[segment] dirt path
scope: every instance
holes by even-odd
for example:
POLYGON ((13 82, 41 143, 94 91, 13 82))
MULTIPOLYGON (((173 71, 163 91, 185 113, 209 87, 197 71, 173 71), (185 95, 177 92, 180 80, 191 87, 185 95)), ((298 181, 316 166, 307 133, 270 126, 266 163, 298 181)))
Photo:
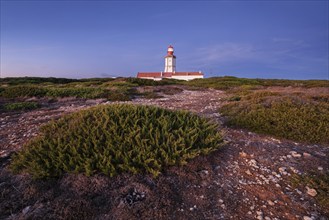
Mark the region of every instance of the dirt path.
MULTIPOLYGON (((67 175, 58 180, 34 181, 27 176, 21 175, 14 176, 8 172, 6 168, 1 168, 0 175, 0 218, 18 219, 39 218, 56 219, 63 218, 88 219, 242 219, 328 219, 328 214, 316 204, 315 198, 308 194, 305 188, 294 189, 291 185, 291 176, 296 173, 301 174, 311 170, 318 172, 326 172, 329 168, 329 146, 307 145, 284 140, 278 140, 270 137, 241 130, 224 128, 227 143, 225 147, 207 156, 199 156, 183 167, 171 167, 156 179, 143 175, 123 175, 113 178, 109 178, 102 176, 86 177, 82 175, 67 175)), ((17 150, 22 142, 32 136, 36 135, 40 124, 64 114, 89 106, 101 103, 100 101, 86 103, 79 101, 75 103, 63 102, 54 107, 17 115, 0 115, 0 133, 2 158, 7 158, 9 150, 17 150)), ((183 109, 188 110, 222 123, 222 119, 217 110, 223 103, 226 96, 224 92, 215 90, 193 91, 185 90, 181 93, 162 98, 149 100, 143 99, 135 99, 131 103, 154 105, 172 109, 183 109)), ((7 164, 7 159, 3 164, 7 164)))

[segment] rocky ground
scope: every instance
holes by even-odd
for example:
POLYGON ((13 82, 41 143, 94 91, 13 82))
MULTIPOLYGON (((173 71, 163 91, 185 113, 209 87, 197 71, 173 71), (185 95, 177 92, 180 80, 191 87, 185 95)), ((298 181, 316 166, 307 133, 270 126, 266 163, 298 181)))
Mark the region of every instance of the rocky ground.
MULTIPOLYGON (((228 128, 222 125, 227 143, 224 147, 209 155, 196 158, 183 167, 171 167, 157 178, 146 175, 130 175, 126 174, 111 178, 100 176, 86 177, 82 175, 67 175, 59 179, 45 180, 34 180, 26 175, 12 175, 7 168, 11 153, 20 149, 23 143, 32 137, 37 135, 40 127, 43 123, 74 111, 94 105, 108 103, 103 100, 87 100, 68 99, 55 102, 44 101, 43 108, 28 112, 0 113, 0 155, 1 159, 0 182, 0 219, 188 219, 329 219, 328 209, 319 206, 315 199, 317 192, 311 188, 294 188, 291 183, 292 176, 312 171, 322 173, 329 170, 329 146, 310 145, 277 139, 268 136, 260 135, 243 130, 228 128)), ((130 103, 139 104, 155 105, 171 109, 183 109, 194 112, 222 124, 224 120, 218 112, 218 108, 225 103, 226 93, 216 90, 185 90, 173 95, 164 95, 158 99, 135 99, 130 103)))

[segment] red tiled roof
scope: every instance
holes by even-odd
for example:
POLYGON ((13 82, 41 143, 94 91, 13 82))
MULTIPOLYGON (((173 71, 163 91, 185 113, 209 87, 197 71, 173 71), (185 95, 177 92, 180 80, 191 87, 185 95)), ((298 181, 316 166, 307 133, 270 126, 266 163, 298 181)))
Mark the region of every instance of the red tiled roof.
POLYGON ((143 77, 161 77, 161 72, 138 72, 137 76, 138 78, 143 77))
POLYGON ((143 77, 150 77, 159 78, 164 77, 181 76, 202 76, 203 74, 204 73, 196 72, 174 72, 176 73, 168 72, 138 72, 137 76, 138 78, 143 77))

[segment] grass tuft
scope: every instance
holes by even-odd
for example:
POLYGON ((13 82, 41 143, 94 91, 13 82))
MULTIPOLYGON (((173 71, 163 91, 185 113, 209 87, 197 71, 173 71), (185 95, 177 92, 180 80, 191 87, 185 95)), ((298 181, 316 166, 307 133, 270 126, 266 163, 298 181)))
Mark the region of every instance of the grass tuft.
POLYGON ((36 178, 57 177, 65 173, 83 173, 88 176, 97 173, 113 176, 125 172, 135 173, 142 172, 152 173, 155 177, 167 166, 184 164, 190 159, 201 154, 206 154, 218 148, 224 143, 216 125, 203 118, 185 111, 171 111, 155 107, 147 106, 123 105, 107 105, 95 107, 65 116, 60 120, 49 123, 41 129, 42 134, 29 142, 23 148, 13 159, 11 167, 14 172, 27 172, 36 178))
POLYGON ((35 102, 16 102, 14 103, 8 103, 3 105, 3 109, 7 111, 12 111, 27 110, 31 110, 36 109, 40 107, 40 104, 39 104, 35 102))
POLYGON ((304 188, 307 186, 311 188, 313 188, 317 191, 317 195, 315 197, 316 200, 325 210, 329 215, 329 199, 328 201, 329 195, 329 172, 323 174, 315 173, 315 172, 310 174, 298 175, 296 174, 291 177, 292 182, 292 186, 296 188, 301 186, 304 188))
POLYGON ((283 96, 276 93, 260 93, 258 92, 242 98, 242 101, 230 103, 222 107, 220 111, 227 119, 226 124, 232 126, 246 128, 252 131, 263 134, 269 134, 275 136, 308 143, 329 144, 329 103, 325 102, 317 102, 306 97, 292 96, 283 96))

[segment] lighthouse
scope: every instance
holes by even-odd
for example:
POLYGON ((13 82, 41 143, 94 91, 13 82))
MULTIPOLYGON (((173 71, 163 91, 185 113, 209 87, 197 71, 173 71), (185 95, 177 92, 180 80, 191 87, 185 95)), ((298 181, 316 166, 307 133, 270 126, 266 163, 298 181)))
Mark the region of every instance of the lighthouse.
POLYGON ((172 73, 176 72, 176 56, 174 54, 174 50, 173 46, 170 45, 167 50, 167 54, 165 58, 165 67, 164 72, 168 72, 172 73))
POLYGON ((204 74, 201 71, 197 72, 176 72, 176 57, 174 54, 174 50, 173 46, 170 45, 167 50, 167 54, 165 57, 165 67, 164 72, 138 72, 137 74, 137 78, 150 79, 156 80, 156 81, 164 79, 164 78, 169 79, 186 80, 190 80, 204 78, 204 74))

